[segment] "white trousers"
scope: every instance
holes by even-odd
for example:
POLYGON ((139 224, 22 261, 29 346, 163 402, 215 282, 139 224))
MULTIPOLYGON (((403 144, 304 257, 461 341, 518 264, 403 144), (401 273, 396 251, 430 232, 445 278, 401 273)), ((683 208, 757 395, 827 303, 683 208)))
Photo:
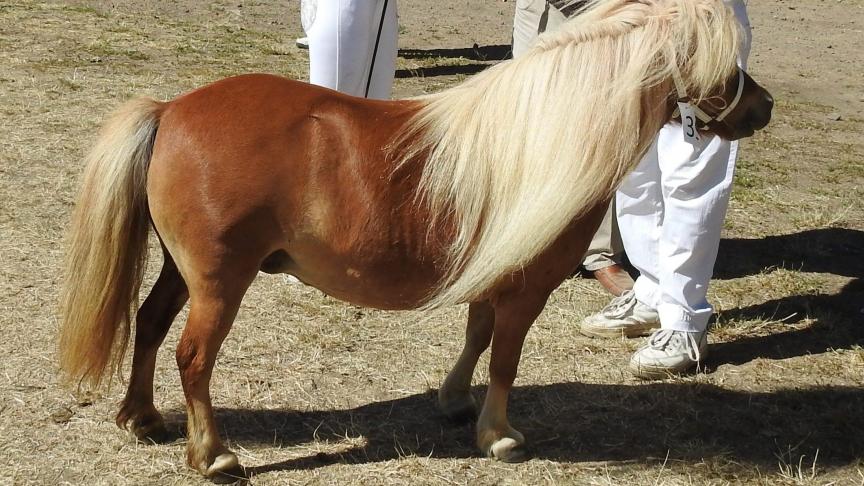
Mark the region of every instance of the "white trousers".
POLYGON ((386 99, 390 98, 394 79, 398 37, 397 0, 388 0, 382 24, 382 12, 385 0, 303 0, 302 5, 303 24, 309 40, 310 74, 310 83, 326 87, 359 97, 367 96, 371 98, 386 99), (380 24, 381 28, 380 39, 378 33, 380 24), (378 44, 376 53, 376 39, 378 44))
MULTIPOLYGON (((715 136, 703 136, 694 146, 685 141, 680 124, 670 123, 662 128, 655 142, 635 170, 626 177, 616 195, 618 223, 626 252, 631 262, 641 273, 633 288, 637 300, 658 310, 662 328, 684 331, 705 331, 713 310, 705 298, 717 255, 722 228, 729 200, 738 145, 715 136)), ((745 69, 750 47, 750 26, 743 0, 728 1, 742 26, 744 35, 739 63, 745 69)))

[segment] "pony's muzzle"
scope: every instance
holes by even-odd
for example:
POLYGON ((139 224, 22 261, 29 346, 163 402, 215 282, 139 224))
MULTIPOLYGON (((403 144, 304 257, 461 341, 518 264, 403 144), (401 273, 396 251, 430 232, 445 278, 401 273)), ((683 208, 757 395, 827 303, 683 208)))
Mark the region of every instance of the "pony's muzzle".
POLYGON ((770 121, 774 104, 774 100, 770 93, 765 91, 760 102, 752 108, 748 114, 748 119, 753 130, 759 130, 765 127, 770 121))
POLYGON ((773 97, 765 90, 759 87, 759 92, 753 94, 750 98, 746 109, 741 115, 738 122, 734 124, 734 134, 728 139, 735 140, 752 136, 757 131, 762 129, 767 126, 771 119, 773 109, 774 101, 773 97))

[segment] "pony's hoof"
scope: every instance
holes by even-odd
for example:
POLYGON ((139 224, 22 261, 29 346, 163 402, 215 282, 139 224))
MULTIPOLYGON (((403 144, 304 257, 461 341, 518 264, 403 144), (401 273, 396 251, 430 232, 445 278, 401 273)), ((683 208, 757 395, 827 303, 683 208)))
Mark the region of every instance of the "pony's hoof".
POLYGON ((208 479, 217 484, 228 484, 245 481, 247 477, 243 468, 239 463, 237 456, 232 453, 223 453, 216 457, 211 465, 207 469, 205 474, 208 479))
POLYGON ((488 455, 503 462, 512 463, 523 462, 528 458, 523 444, 514 439, 509 437, 505 437, 494 442, 488 451, 488 455))
POLYGON ((160 415, 157 419, 138 421, 133 421, 130 428, 132 432, 140 442, 161 444, 168 441, 169 434, 160 415))
POLYGON ((472 422, 477 420, 478 415, 476 402, 473 396, 469 394, 461 399, 451 400, 443 400, 439 399, 439 407, 441 411, 448 420, 458 423, 472 422))

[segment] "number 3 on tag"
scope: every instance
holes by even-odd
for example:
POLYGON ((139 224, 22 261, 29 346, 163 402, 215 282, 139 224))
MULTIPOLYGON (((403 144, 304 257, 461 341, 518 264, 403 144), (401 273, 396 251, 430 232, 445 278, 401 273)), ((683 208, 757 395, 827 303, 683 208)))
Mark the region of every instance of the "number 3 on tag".
POLYGON ((694 109, 689 103, 683 102, 678 102, 678 105, 681 117, 682 129, 685 141, 692 144, 700 140, 697 128, 696 129, 697 119, 694 109))

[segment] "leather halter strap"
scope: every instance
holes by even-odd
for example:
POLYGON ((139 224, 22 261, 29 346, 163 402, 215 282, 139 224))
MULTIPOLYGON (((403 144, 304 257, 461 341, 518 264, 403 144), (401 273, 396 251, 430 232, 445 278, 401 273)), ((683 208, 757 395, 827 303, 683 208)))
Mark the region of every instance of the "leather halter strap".
MULTIPOLYGON (((744 83, 744 77, 743 70, 738 69, 738 84, 736 94, 734 98, 722 112, 712 117, 706 113, 697 105, 690 103, 698 119, 706 125, 713 121, 722 121, 733 111, 740 101, 743 93, 744 83)), ((672 76, 675 86, 677 94, 677 98, 679 102, 690 102, 688 95, 687 97, 686 89, 677 65, 673 65, 672 70, 672 76)), ((677 108, 672 117, 679 115, 677 108)))

